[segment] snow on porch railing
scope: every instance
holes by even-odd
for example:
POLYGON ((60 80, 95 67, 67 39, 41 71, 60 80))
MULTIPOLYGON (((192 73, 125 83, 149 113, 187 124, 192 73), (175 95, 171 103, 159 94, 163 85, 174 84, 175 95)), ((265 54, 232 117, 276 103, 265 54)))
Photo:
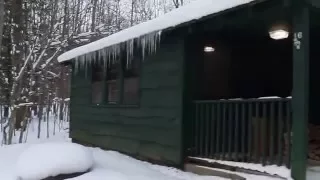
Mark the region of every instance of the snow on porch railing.
POLYGON ((193 102, 192 135, 192 146, 189 156, 224 160, 242 162, 260 163, 263 165, 268 165, 275 164, 280 166, 285 165, 290 168, 290 160, 291 138, 288 132, 291 132, 291 98, 262 98, 258 99, 240 99, 228 100, 196 101, 193 102))

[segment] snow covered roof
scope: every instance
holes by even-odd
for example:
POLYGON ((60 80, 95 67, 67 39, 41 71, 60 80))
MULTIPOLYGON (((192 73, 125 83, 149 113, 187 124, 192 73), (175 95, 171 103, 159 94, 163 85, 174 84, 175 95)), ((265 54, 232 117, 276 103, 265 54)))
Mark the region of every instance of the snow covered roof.
POLYGON ((97 51, 110 46, 116 45, 123 42, 144 36, 151 33, 158 33, 168 28, 177 26, 184 23, 199 19, 206 16, 223 11, 229 9, 242 5, 247 4, 257 0, 198 0, 174 10, 159 17, 154 19, 123 30, 119 32, 109 36, 88 44, 74 49, 67 52, 58 57, 58 61, 61 62, 67 61, 80 56, 84 55, 88 53, 97 51))

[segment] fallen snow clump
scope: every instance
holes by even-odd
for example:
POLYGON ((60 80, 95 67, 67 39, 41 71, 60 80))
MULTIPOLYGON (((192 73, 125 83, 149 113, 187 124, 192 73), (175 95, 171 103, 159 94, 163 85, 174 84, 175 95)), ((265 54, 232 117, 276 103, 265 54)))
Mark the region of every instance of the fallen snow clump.
POLYGON ((16 172, 17 178, 21 180, 38 180, 59 175, 78 173, 85 172, 91 169, 93 165, 93 156, 91 151, 84 147, 80 145, 72 143, 66 142, 52 142, 48 143, 38 144, 31 146, 24 151, 19 157, 16 166, 16 172))

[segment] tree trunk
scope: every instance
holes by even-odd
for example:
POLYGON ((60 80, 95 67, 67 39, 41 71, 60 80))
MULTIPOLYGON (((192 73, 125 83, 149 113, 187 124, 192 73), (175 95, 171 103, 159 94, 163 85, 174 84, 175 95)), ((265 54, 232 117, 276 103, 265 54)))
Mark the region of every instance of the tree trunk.
POLYGON ((80 24, 79 20, 80 12, 81 0, 78 0, 77 3, 76 9, 75 20, 74 27, 72 28, 74 28, 73 32, 77 32, 78 35, 80 31, 79 32, 79 27, 78 25, 80 24))
POLYGON ((41 136, 41 128, 43 113, 43 105, 41 104, 39 108, 38 115, 38 131, 37 138, 39 139, 41 136))
MULTIPOLYGON (((23 4, 22 0, 13 0, 11 6, 12 17, 13 23, 17 25, 13 27, 12 42, 12 46, 15 46, 14 50, 16 50, 12 52, 12 64, 16 69, 20 69, 20 64, 23 57, 23 44, 24 39, 23 32, 24 27, 23 20, 24 20, 23 15, 23 4)), ((8 123, 9 125, 9 133, 7 143, 8 144, 12 144, 12 139, 14 135, 16 120, 17 107, 13 107, 8 123)), ((20 82, 14 81, 12 85, 10 99, 10 106, 15 106, 18 98, 19 93, 20 94, 19 90, 21 87, 21 79, 20 82)))
POLYGON ((38 118, 38 136, 37 134, 38 139, 40 138, 41 134, 41 127, 43 115, 43 110, 44 106, 43 103, 44 105, 43 101, 44 103, 43 98, 44 100, 43 95, 43 89, 44 88, 40 87, 39 93, 41 93, 39 97, 39 103, 38 118))
POLYGON ((20 129, 19 143, 22 143, 23 141, 23 135, 26 129, 28 122, 29 117, 28 116, 29 107, 26 107, 25 105, 25 109, 23 110, 25 110, 23 115, 24 119, 22 122, 21 131, 20 129))
POLYGON ((77 30, 77 34, 80 34, 81 33, 81 29, 83 21, 83 19, 79 18, 81 16, 80 13, 80 9, 81 9, 83 5, 83 1, 82 0, 78 0, 78 4, 77 8, 79 11, 77 11, 77 18, 78 18, 77 23, 78 21, 77 30))
MULTIPOLYGON (((13 110, 11 112, 10 119, 9 117, 7 127, 9 127, 8 138, 6 141, 7 146, 8 145, 12 144, 12 140, 14 135, 15 126, 16 114, 17 108, 13 108, 13 110)), ((5 131, 4 132, 5 134, 5 131)))
POLYGON ((25 106, 24 106, 17 108, 16 113, 15 129, 20 129, 22 128, 22 124, 25 119, 25 114, 26 116, 27 107, 25 106))
POLYGON ((50 35, 52 35, 52 31, 53 33, 55 23, 57 22, 56 19, 58 8, 58 0, 54 0, 53 9, 51 16, 51 22, 50 31, 50 35))
POLYGON ((9 107, 10 106, 6 105, 4 107, 4 112, 3 116, 6 118, 10 117, 9 116, 9 107))
POLYGON ((173 1, 175 8, 180 8, 178 7, 183 6, 184 2, 184 0, 179 0, 181 1, 177 0, 173 0, 173 1))
POLYGON ((50 95, 49 90, 47 93, 47 103, 48 103, 46 112, 47 126, 47 138, 49 138, 49 133, 50 133, 49 129, 50 131, 49 126, 49 115, 51 106, 50 95))
POLYGON ((5 11, 4 10, 4 0, 0 0, 0 57, 1 57, 2 41, 3 32, 4 20, 5 11))
POLYGON ((63 31, 63 36, 62 34, 63 39, 67 39, 66 38, 68 35, 68 28, 67 30, 68 26, 69 19, 68 6, 69 8, 68 4, 68 0, 65 0, 64 5, 64 16, 63 31))
POLYGON ((91 32, 94 32, 95 31, 96 23, 96 16, 97 2, 99 0, 93 0, 93 4, 92 17, 91 28, 91 32))
POLYGON ((136 0, 130 0, 133 1, 131 3, 131 7, 130 22, 130 26, 133 26, 134 22, 134 9, 136 0))

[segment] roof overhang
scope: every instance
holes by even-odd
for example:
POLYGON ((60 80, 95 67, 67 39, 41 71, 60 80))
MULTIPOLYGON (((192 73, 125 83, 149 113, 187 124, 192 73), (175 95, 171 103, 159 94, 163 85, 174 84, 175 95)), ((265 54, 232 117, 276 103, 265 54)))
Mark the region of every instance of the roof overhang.
POLYGON ((119 32, 106 37, 83 46, 81 46, 64 53, 57 58, 60 63, 69 61, 70 60, 87 54, 118 45, 121 43, 136 39, 142 38, 149 35, 149 37, 145 39, 150 39, 151 36, 156 37, 163 31, 179 27, 180 26, 189 22, 194 22, 201 19, 217 13, 235 8, 239 6, 253 3, 257 3, 265 0, 200 0, 189 4, 182 7, 174 10, 164 15, 154 19, 123 30, 119 32))

